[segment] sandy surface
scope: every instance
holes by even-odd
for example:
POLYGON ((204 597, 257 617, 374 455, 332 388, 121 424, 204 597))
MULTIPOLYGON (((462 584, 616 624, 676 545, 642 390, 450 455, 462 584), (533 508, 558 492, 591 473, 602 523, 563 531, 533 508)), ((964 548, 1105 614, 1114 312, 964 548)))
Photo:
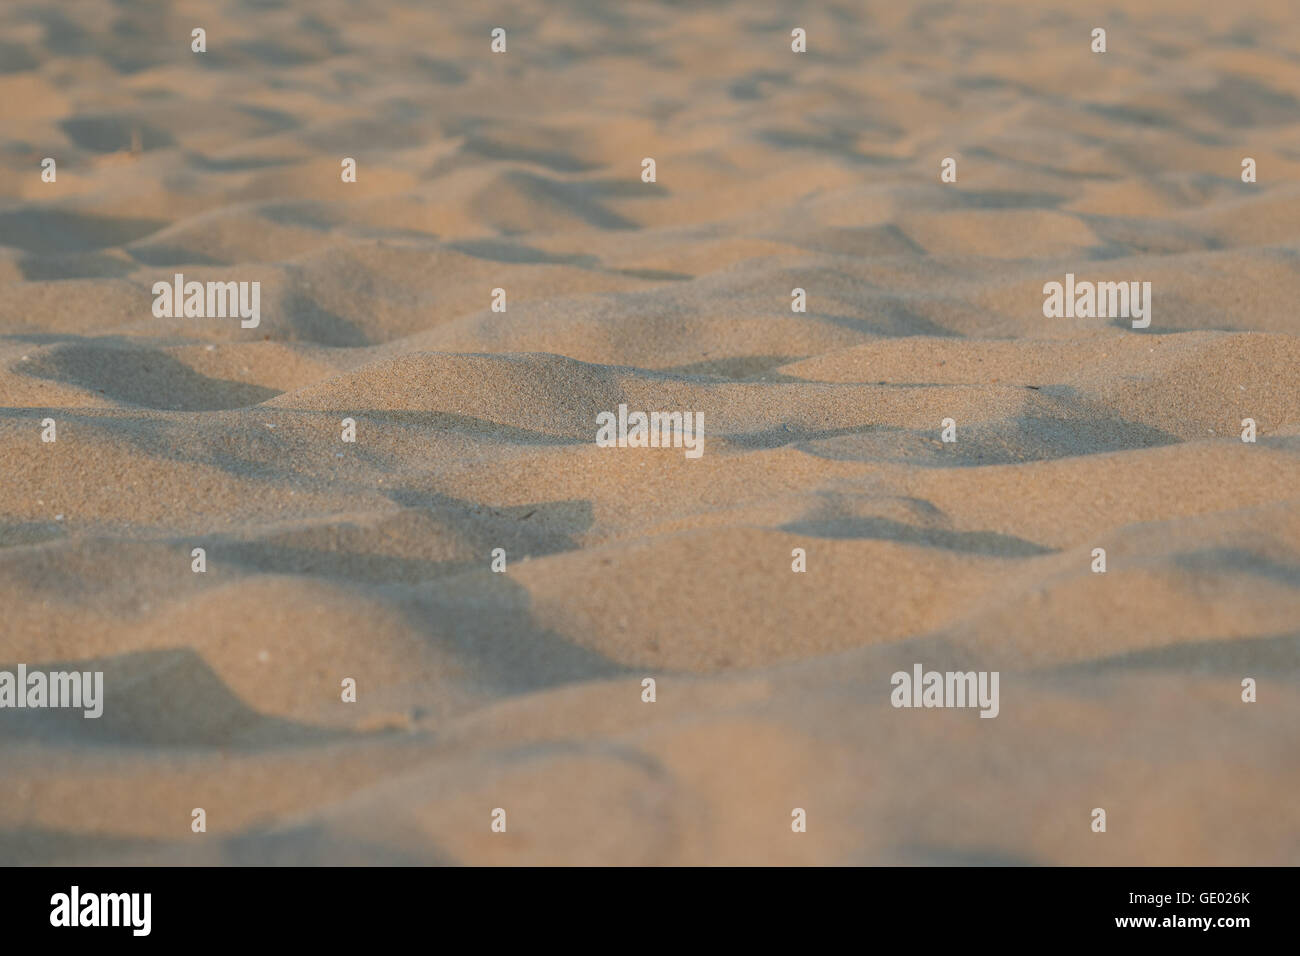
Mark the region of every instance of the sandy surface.
POLYGON ((0 9, 0 667, 103 670, 105 715, 0 709, 0 863, 845 863, 1300 864, 1300 28, 1291 2, 999 3, 738 3, 120 2, 20 2, 0 9), (914 665, 1001 673, 1000 714, 890 706, 890 674, 914 665), (1151 328, 1116 319, 1044 318, 1042 284, 1065 276, 1153 283, 1151 328), (618 407, 703 412, 706 453, 595 446, 595 415, 618 407), (261 282, 261 326, 226 318, 154 318, 152 284, 185 278, 261 282), (489 52, 491 27, 508 29, 508 53, 489 52), (1094 26, 1109 29, 1107 54, 1089 52, 1094 26), (939 183, 942 158, 958 160, 958 182, 939 183), (192 27, 207 29, 208 53, 190 52, 192 27), (1240 182, 1242 157, 1258 161, 1258 183, 1240 182), (794 26, 808 30, 808 53, 790 52, 794 26), (358 160, 358 182, 340 181, 341 158, 358 160), (1258 703, 1240 701, 1242 678, 1258 680, 1258 703), (207 833, 191 833, 192 808, 206 809, 207 833), (790 832, 794 807, 807 810, 807 833, 790 832))

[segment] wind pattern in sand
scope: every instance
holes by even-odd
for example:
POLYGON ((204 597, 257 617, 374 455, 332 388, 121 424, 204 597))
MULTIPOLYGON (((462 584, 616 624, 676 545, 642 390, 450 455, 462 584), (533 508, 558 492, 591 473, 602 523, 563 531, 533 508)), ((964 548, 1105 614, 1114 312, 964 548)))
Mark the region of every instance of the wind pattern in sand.
POLYGON ((1300 335, 1300 20, 1289 2, 969 3, 225 2, 14 1, 0 9, 0 665, 104 672, 103 717, 52 710, 0 711, 0 863, 1217 864, 1300 862, 1300 335), (889 676, 918 662, 940 669, 1001 672, 1000 714, 891 707, 889 676), (596 446, 595 416, 619 407, 702 412, 706 453, 596 446), (152 315, 150 287, 179 273, 189 280, 260 282, 260 323, 152 315), (1044 317, 1043 285, 1065 277, 1151 282, 1154 320, 1044 317), (791 808, 807 810, 807 833, 791 833, 791 808), (1105 835, 1088 827, 1094 807, 1110 814, 1105 835), (1096 26, 1109 32, 1104 56, 1088 48, 1096 26), (491 53, 492 28, 507 30, 508 52, 491 53), (1242 678, 1258 681, 1258 703, 1242 703, 1242 678), (507 834, 488 827, 496 807, 509 811, 507 834), (1243 156, 1258 162, 1258 182, 1241 182, 1243 156))

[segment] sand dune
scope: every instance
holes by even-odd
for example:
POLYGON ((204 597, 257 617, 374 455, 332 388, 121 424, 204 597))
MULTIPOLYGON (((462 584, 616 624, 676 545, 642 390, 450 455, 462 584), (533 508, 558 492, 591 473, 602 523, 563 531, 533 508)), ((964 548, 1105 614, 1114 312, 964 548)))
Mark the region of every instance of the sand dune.
POLYGON ((1300 121, 1300 30, 1287 3, 1155 1, 1125 10, 1062 3, 427 3, 17 2, 0 9, 0 666, 104 672, 105 713, 0 709, 0 863, 473 864, 1294 864, 1300 861, 1300 324, 1300 121), (1001 713, 891 707, 891 675, 914 665, 1001 672, 1001 713), (1043 285, 1065 277, 1152 283, 1150 327, 1121 316, 1046 318, 1043 285), (598 447, 597 416, 619 408, 701 413, 704 449, 598 447), (157 316, 152 288, 180 273, 190 282, 260 282, 260 319, 157 316), (508 53, 489 51, 491 27, 508 29, 508 53), (1094 26, 1108 28, 1108 52, 1088 50, 1094 26), (790 51, 793 27, 808 30, 808 53, 790 51), (1090 830, 1092 808, 1107 808, 1108 832, 1090 830), (192 808, 207 810, 207 832, 190 832, 192 808), (944 157, 957 159, 957 182, 939 181, 944 157), (1258 182, 1241 181, 1242 157, 1258 162, 1258 182))

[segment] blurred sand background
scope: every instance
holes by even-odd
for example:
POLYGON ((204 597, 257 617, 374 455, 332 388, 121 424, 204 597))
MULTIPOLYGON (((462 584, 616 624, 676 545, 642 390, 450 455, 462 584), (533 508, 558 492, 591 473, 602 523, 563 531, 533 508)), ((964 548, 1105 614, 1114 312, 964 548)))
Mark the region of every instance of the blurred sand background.
POLYGON ((0 863, 1300 864, 1300 258, 1300 18, 1291 2, 680 3, 15 0, 0 7, 0 664, 105 671, 106 714, 0 711, 0 863), (1001 671, 1001 714, 891 708, 889 676, 912 666, 1001 671), (1153 323, 1140 333, 1123 320, 1044 319, 1042 287, 1064 277, 1153 282, 1153 323), (595 414, 618 406, 703 411, 706 454, 595 447, 595 414), (151 285, 173 276, 262 282, 262 322, 153 318, 151 285), (508 54, 489 53, 491 27, 508 29, 508 54), (958 183, 939 184, 943 157, 958 159, 958 183), (1090 573, 1092 548, 1108 549, 1108 574, 1090 573), (1239 181, 1243 156, 1258 160, 1259 183, 1239 181), (1089 52, 1094 26, 1107 28, 1109 53, 1089 52), (358 159, 358 183, 340 182, 342 157, 358 159), (958 443, 938 442, 943 417, 958 421, 958 443), (790 833, 791 808, 807 809, 808 833, 790 833), (508 833, 489 832, 492 808, 508 810, 508 833), (808 30, 808 54, 789 51, 794 26, 808 30), (1091 808, 1108 810, 1108 833, 1090 832, 1091 808), (1259 680, 1259 703, 1240 702, 1245 676, 1259 680), (808 314, 790 312, 792 288, 808 290, 808 314), (208 833, 190 833, 191 808, 207 810, 208 833), (42 157, 57 158, 58 183, 40 181, 42 157), (489 311, 492 288, 507 289, 508 313, 489 311), (342 418, 356 418, 357 444, 339 442, 342 418), (343 677, 358 681, 358 703, 339 701, 343 677), (194 26, 206 28, 208 53, 189 51, 194 26), (639 180, 644 156, 657 159, 657 184, 639 180), (1246 416, 1258 421, 1258 444, 1238 439, 1246 416), (57 419, 58 443, 39 441, 44 417, 57 419), (488 570, 495 547, 507 549, 508 573, 488 570), (791 573, 794 547, 807 549, 808 573, 791 573), (640 701, 645 676, 658 679, 657 703, 640 701), (192 574, 190 550, 202 546, 209 570, 192 574))

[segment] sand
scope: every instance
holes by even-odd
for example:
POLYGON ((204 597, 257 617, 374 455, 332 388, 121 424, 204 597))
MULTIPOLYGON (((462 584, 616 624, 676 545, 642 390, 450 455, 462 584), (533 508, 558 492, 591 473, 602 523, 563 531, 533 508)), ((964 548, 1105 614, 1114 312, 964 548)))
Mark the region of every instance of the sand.
POLYGON ((0 864, 1300 864, 1300 319, 1300 24, 1288 2, 978 3, 728 3, 126 2, 17 0, 0 13, 0 667, 103 671, 103 717, 60 710, 0 710, 0 864), (891 674, 914 666, 1001 674, 999 714, 891 706, 891 674), (596 415, 618 408, 702 412, 706 450, 596 447, 596 415), (1043 284, 1065 277, 1152 283, 1152 319, 1044 317, 1043 284), (260 320, 154 317, 153 283, 186 280, 260 282, 260 320), (492 27, 507 28, 507 53, 489 51, 492 27), (1109 30, 1106 54, 1088 48, 1096 26, 1109 30), (790 51, 792 28, 807 30, 808 53, 790 51), (1257 161, 1258 182, 1241 182, 1242 157, 1257 161))

